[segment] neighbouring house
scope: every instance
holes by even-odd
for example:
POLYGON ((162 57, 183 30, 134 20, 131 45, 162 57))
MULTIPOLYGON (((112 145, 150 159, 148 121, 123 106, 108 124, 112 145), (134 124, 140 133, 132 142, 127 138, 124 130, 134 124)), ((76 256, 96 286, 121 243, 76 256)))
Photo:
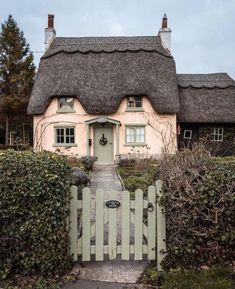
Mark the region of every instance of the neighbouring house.
POLYGON ((214 74, 177 74, 180 96, 180 112, 177 118, 181 132, 178 139, 179 148, 186 147, 190 147, 202 139, 203 139, 213 155, 235 155, 235 81, 229 77, 226 73, 218 73, 214 74))
MULTIPOLYGON (((28 107, 28 113, 34 116, 34 150, 48 150, 73 155, 92 155, 97 156, 100 163, 111 163, 116 159, 133 153, 146 156, 159 155, 163 153, 175 153, 177 149, 177 139, 182 144, 182 133, 187 129, 187 125, 201 123, 193 117, 193 122, 187 118, 188 114, 187 109, 191 109, 188 105, 191 91, 198 99, 198 111, 207 115, 207 109, 200 100, 208 89, 203 86, 198 94, 199 88, 192 85, 194 77, 200 79, 200 75, 177 75, 174 59, 170 52, 171 38, 171 29, 168 28, 166 14, 164 16, 158 36, 136 37, 87 37, 69 38, 55 37, 54 16, 48 15, 48 27, 45 31, 45 53, 41 59, 37 75, 28 107), (177 125, 177 115, 180 119, 177 125), (184 101, 185 105, 181 106, 184 101)), ((228 78, 234 84, 226 86, 230 110, 229 124, 234 128, 235 103, 235 94, 234 81, 224 74, 220 77, 228 78)), ((217 84, 210 89, 217 92, 217 84)), ((224 121, 217 119, 216 124, 224 121)), ((204 120, 211 119, 204 116, 204 120)), ((215 138, 216 142, 222 140, 215 138)), ((194 116, 197 111, 193 110, 194 116)))

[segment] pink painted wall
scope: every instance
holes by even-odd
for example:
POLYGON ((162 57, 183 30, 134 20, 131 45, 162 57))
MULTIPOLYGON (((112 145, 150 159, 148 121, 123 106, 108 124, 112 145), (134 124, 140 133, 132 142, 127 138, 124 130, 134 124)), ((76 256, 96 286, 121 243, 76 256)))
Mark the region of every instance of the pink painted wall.
MULTIPOLYGON (((141 153, 153 155, 157 154, 157 155, 161 154, 164 149, 167 149, 167 153, 175 153, 176 149, 176 114, 159 114, 155 112, 147 97, 143 97, 143 112, 126 112, 127 100, 123 99, 116 113, 105 116, 109 118, 120 121, 121 125, 119 128, 119 154, 126 154, 136 152, 137 150, 141 153), (133 150, 133 146, 125 146, 125 124, 141 124, 146 125, 145 136, 147 147, 142 147, 136 146, 133 150)), ((59 151, 65 154, 82 156, 87 154, 87 135, 85 121, 105 115, 93 115, 87 114, 77 99, 74 100, 74 105, 75 113, 57 113, 58 105, 58 100, 54 98, 43 115, 34 116, 34 146, 35 150, 40 150, 59 151), (75 125, 75 141, 78 146, 67 149, 64 147, 58 147, 54 146, 54 127, 62 125, 75 125)), ((115 124, 114 127, 114 156, 115 158, 116 150, 115 124)), ((91 125, 91 134, 90 136, 93 140, 93 130, 91 125)), ((92 145, 91 150, 91 155, 93 155, 94 149, 92 145)))

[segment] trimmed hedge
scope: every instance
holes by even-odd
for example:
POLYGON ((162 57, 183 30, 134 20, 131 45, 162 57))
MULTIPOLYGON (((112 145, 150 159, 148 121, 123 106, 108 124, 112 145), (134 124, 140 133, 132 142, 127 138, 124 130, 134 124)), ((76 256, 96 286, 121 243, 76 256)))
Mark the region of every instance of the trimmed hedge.
POLYGON ((180 267, 187 268, 199 268, 206 265, 211 266, 215 264, 231 264, 235 259, 235 212, 234 208, 235 202, 235 163, 219 163, 213 160, 201 146, 190 151, 186 150, 173 156, 166 156, 160 163, 160 177, 164 183, 164 200, 166 207, 167 235, 167 246, 166 257, 163 265, 167 269, 180 267))
POLYGON ((71 258, 69 254, 69 240, 67 222, 67 218, 69 214, 70 191, 69 191, 71 171, 69 166, 65 157, 50 152, 36 153, 26 151, 22 152, 18 152, 11 150, 0 151, 0 261, 0 277, 5 278, 11 273, 52 275, 59 274, 63 274, 70 264, 71 258))

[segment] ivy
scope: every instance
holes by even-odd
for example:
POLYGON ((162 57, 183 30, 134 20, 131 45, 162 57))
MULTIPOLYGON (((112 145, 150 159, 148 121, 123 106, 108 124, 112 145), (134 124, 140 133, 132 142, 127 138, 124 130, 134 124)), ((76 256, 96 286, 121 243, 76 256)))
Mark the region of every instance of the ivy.
POLYGON ((67 218, 69 214, 69 208, 70 196, 69 189, 71 172, 68 164, 66 158, 50 152, 36 153, 28 151, 18 152, 12 150, 0 151, 0 261, 0 278, 7 278, 11 273, 31 274, 35 274, 39 273, 43 275, 63 274, 70 264, 67 218))

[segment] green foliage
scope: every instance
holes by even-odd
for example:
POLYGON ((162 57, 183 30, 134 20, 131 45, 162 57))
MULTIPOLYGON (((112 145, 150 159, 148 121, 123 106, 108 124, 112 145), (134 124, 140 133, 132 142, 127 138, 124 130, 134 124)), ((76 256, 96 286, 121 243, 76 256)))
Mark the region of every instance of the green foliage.
POLYGON ((33 63, 33 56, 29 49, 29 45, 27 44, 22 31, 18 27, 16 22, 11 15, 10 15, 5 23, 1 25, 0 42, 0 85, 2 93, 1 98, 1 104, 3 111, 7 114, 18 112, 22 110, 26 109, 28 101, 31 91, 35 74, 35 67, 33 63))
POLYGON ((69 214, 69 210, 70 194, 69 189, 71 172, 67 162, 66 158, 50 152, 36 153, 28 151, 17 152, 12 150, 0 151, 0 213, 1 217, 0 222, 0 244, 1 248, 0 253, 0 274, 1 278, 5 278, 12 273, 31 274, 41 274, 45 275, 62 274, 68 267, 70 263, 69 248, 69 241, 67 223, 67 218, 69 214))
POLYGON ((168 269, 180 267, 185 268, 199 268, 204 265, 211 266, 214 264, 230 264, 235 258, 234 252, 235 240, 235 212, 234 208, 235 200, 235 162, 223 163, 214 161, 202 147, 196 147, 192 151, 186 150, 173 156, 166 156, 160 163, 160 175, 164 185, 164 197, 161 201, 166 203, 167 237, 166 239, 167 245, 166 257, 163 265, 168 269))
POLYGON ((141 189, 146 193, 150 185, 154 185, 156 181, 158 171, 157 170, 157 165, 156 160, 150 159, 141 159, 137 160, 133 159, 123 159, 119 164, 118 171, 123 181, 126 190, 133 192, 137 189, 141 189))
POLYGON ((16 276, 16 277, 10 280, 5 280, 5 281, 3 285, 3 289, 57 289, 61 288, 61 282, 58 280, 51 279, 40 277, 38 278, 34 277, 16 276))
POLYGON ((31 137, 32 123, 31 118, 26 116, 26 111, 34 80, 35 74, 35 66, 33 63, 33 56, 29 49, 29 45, 27 44, 23 33, 18 27, 16 22, 10 14, 8 18, 1 26, 0 37, 0 86, 1 90, 0 97, 0 111, 5 114, 6 126, 5 124, 6 136, 5 143, 8 145, 9 131, 13 131, 17 134, 14 136, 15 140, 26 141, 25 137, 27 134, 27 142, 30 142, 31 137), (22 133, 24 123, 29 126, 29 131, 24 131, 24 137, 22 133))
POLYGON ((164 289, 189 289, 187 288, 196 289, 231 289, 235 288, 234 274, 231 269, 219 267, 215 267, 209 270, 192 271, 194 270, 184 271, 175 271, 165 274, 164 282, 161 288, 164 289))

